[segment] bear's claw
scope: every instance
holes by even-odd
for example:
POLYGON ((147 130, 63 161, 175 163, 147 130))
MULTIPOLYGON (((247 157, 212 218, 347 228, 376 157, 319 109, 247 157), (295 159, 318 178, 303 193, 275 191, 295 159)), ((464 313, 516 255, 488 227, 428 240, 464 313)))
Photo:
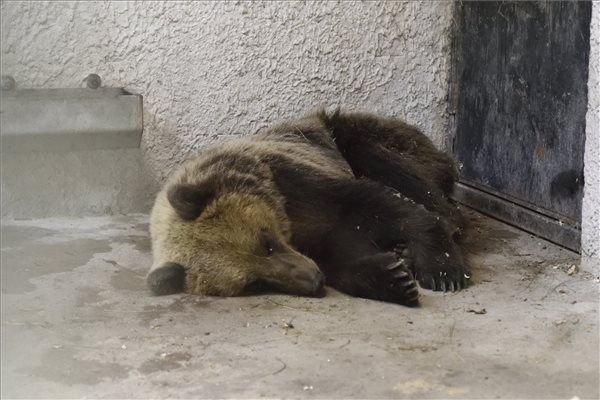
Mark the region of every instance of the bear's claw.
POLYGON ((462 268, 458 268, 459 271, 456 271, 440 273, 440 277, 435 277, 429 273, 421 273, 417 272, 417 279, 421 287, 435 291, 452 292, 456 292, 461 290, 466 287, 468 283, 467 278, 462 272, 462 268))
POLYGON ((470 276, 468 268, 463 261, 462 256, 458 250, 452 249, 440 255, 432 257, 422 255, 416 258, 417 262, 413 261, 413 254, 409 248, 403 244, 399 244, 393 250, 397 257, 399 262, 411 272, 419 283, 423 288, 435 291, 452 292, 459 291, 467 287, 470 276))
POLYGON ((412 260, 409 256, 409 252, 404 252, 405 258, 401 257, 399 252, 394 251, 394 253, 396 260, 386 265, 384 265, 382 269, 387 273, 387 286, 395 292, 394 297, 402 299, 401 303, 409 305, 416 305, 418 302, 418 286, 410 269, 412 265, 412 260))
POLYGON ((405 245, 401 244, 397 244, 393 251, 398 259, 403 262, 405 267, 407 268, 411 268, 411 270, 413 266, 413 262, 412 255, 409 248, 405 245))

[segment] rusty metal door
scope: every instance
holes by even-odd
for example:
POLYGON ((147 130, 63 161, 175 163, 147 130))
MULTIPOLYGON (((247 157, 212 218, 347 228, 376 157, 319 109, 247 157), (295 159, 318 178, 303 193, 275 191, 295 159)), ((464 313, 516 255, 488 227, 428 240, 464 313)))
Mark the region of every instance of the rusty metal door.
POLYGON ((461 181, 456 194, 457 199, 470 206, 577 251, 580 246, 581 203, 583 194, 583 163, 587 98, 591 2, 461 2, 456 4, 450 103, 455 131, 451 145, 461 169, 461 181))

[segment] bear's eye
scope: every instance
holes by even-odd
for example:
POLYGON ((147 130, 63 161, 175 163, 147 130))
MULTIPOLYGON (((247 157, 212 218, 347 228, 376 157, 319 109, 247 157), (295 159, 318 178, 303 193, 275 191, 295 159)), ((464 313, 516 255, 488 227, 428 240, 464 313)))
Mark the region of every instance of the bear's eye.
POLYGON ((277 242, 272 234, 266 229, 262 229, 260 233, 260 241, 261 253, 266 253, 266 257, 272 255, 277 248, 277 242))

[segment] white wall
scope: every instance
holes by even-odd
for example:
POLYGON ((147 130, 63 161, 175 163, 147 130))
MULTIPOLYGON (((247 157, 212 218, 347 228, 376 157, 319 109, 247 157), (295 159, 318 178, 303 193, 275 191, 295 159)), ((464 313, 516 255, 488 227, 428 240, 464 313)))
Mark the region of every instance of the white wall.
MULTIPOLYGON (((158 181, 191 152, 223 135, 252 132, 263 126, 308 110, 317 105, 338 105, 396 115, 420 127, 441 147, 447 133, 446 103, 452 2, 446 2, 254 2, 97 2, 1 2, 1 74, 14 76, 19 87, 79 87, 88 73, 97 72, 108 86, 123 86, 144 96, 144 115, 143 160, 152 178, 158 181)), ((582 247, 585 254, 598 257, 600 253, 600 198, 599 47, 600 43, 599 2, 593 6, 592 49, 590 68, 582 247)))
MULTIPOLYGON (((591 257, 600 258, 600 2, 594 2, 592 11, 588 91, 588 112, 586 118, 586 148, 584 161, 585 167, 584 171, 585 181, 582 215, 582 254, 591 257)), ((596 260, 596 272, 600 269, 596 260)))
POLYGON ((25 2, 1 3, 2 75, 13 75, 19 87, 78 87, 89 72, 97 72, 108 86, 123 86, 144 96, 145 128, 142 146, 151 175, 160 180, 191 151, 223 135, 235 133, 250 133, 265 125, 309 110, 318 105, 339 105, 399 116, 420 127, 439 145, 443 143, 447 127, 446 103, 451 2, 256 2, 109 2, 25 2))

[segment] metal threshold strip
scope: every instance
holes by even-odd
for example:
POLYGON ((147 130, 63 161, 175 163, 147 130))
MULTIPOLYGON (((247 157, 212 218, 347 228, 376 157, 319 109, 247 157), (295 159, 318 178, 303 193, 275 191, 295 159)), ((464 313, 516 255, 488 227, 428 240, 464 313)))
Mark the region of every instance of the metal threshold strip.
POLYGON ((490 216, 557 244, 579 253, 581 242, 581 233, 580 228, 574 225, 567 219, 557 219, 503 198, 475 187, 471 186, 464 182, 460 182, 455 187, 453 196, 455 200, 482 213, 490 216))

